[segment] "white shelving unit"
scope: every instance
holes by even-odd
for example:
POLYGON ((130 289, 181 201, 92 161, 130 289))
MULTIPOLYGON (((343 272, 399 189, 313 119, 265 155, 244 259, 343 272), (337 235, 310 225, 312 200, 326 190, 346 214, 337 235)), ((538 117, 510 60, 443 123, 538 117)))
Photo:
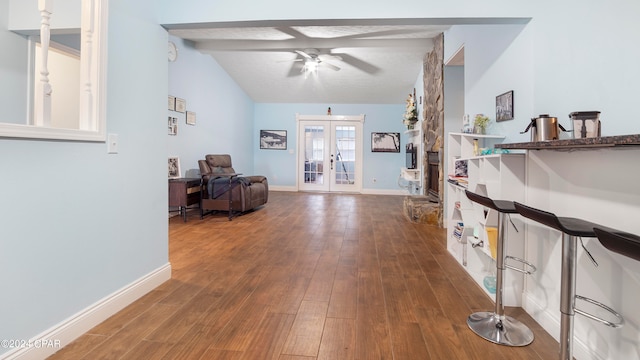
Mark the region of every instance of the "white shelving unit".
MULTIPOLYGON (((491 255, 488 238, 487 227, 498 227, 498 213, 469 200, 465 193, 466 189, 493 199, 524 202, 525 180, 525 153, 496 154, 481 156, 474 154, 474 139, 477 139, 479 149, 492 148, 494 144, 502 142, 505 136, 497 135, 485 135, 461 133, 448 133, 447 157, 449 162, 449 172, 454 173, 456 161, 465 161, 467 165, 467 187, 448 182, 449 191, 445 203, 447 214, 447 249, 463 266, 484 291, 494 300, 495 296, 484 286, 484 277, 495 274, 495 261, 491 255), (456 227, 463 227, 461 237, 457 236, 456 227)), ((512 215, 507 231, 505 254, 524 259, 524 223, 520 215, 512 215)), ((509 306, 522 306, 523 273, 507 269, 504 279, 504 305, 509 306)), ((511 265, 520 266, 516 263, 511 265)))
MULTIPOLYGON (((407 136, 407 142, 413 143, 417 153, 417 169, 408 169, 405 167, 401 167, 401 175, 404 180, 412 182, 418 187, 418 194, 424 194, 422 170, 423 168, 423 149, 422 138, 421 123, 419 122, 415 124, 416 129, 407 130, 404 132, 407 136)), ((404 152, 406 149, 400 149, 404 152)))

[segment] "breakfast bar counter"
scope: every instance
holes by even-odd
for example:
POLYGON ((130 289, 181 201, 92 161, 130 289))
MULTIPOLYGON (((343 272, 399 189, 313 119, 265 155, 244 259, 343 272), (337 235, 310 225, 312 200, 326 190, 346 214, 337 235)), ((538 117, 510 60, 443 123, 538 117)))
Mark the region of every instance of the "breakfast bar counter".
POLYGON ((640 146, 640 134, 633 134, 631 135, 623 135, 587 138, 567 139, 529 142, 511 143, 502 143, 494 145, 496 148, 507 149, 543 150, 555 150, 595 148, 604 148, 628 146, 640 146))
MULTIPOLYGON (((636 184, 640 174, 640 134, 604 137, 530 142, 496 144, 495 148, 525 150, 526 174, 524 204, 560 216, 580 219, 633 234, 640 234, 640 187, 636 184)), ((585 237, 580 244, 575 258, 577 271, 576 289, 579 295, 589 297, 607 305, 619 312, 624 318, 626 325, 618 329, 608 327, 580 316, 575 319, 575 359, 640 359, 636 342, 628 339, 639 339, 640 314, 636 300, 640 297, 640 262, 609 251, 597 239, 585 237), (595 267, 585 249, 595 258, 599 266, 595 267)), ((537 222, 526 220, 524 258, 536 266, 538 270, 526 279, 522 295, 522 306, 549 333, 557 337, 560 333, 561 285, 560 276, 562 265, 562 233, 537 222)), ((504 192, 495 192, 494 196, 504 198, 504 192)), ((587 306, 582 303, 577 306, 587 306)))

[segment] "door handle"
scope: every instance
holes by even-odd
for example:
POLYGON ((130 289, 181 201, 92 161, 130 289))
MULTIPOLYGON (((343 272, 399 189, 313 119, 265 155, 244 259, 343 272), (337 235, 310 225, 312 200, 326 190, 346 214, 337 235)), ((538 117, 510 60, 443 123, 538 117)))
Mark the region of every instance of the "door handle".
POLYGON ((333 170, 334 159, 333 158, 333 154, 331 155, 330 164, 330 170, 333 170))

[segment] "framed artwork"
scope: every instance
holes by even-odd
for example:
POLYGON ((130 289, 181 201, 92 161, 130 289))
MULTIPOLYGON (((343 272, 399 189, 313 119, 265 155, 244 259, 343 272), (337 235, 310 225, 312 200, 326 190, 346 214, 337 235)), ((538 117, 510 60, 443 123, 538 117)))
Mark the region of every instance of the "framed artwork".
POLYGON ((187 111, 186 114, 186 124, 191 125, 195 125, 196 123, 196 114, 195 112, 187 111))
POLYGON ((287 130, 260 130, 260 149, 283 150, 287 149, 287 130))
POLYGON ((379 152, 400 153, 400 133, 396 132, 371 132, 371 152, 379 152))
POLYGON ((178 119, 175 117, 168 116, 168 134, 171 135, 177 135, 177 123, 178 119))
POLYGON ((168 96, 168 110, 173 111, 175 111, 175 102, 176 98, 173 96, 168 96))
POLYGON ((513 98, 513 90, 512 90, 499 95, 496 98, 496 122, 514 119, 513 98))
POLYGON ((186 100, 180 98, 176 98, 175 101, 175 111, 183 113, 186 111, 186 100))
POLYGON ((170 179, 181 178, 180 162, 178 157, 174 156, 168 158, 168 178, 170 179))

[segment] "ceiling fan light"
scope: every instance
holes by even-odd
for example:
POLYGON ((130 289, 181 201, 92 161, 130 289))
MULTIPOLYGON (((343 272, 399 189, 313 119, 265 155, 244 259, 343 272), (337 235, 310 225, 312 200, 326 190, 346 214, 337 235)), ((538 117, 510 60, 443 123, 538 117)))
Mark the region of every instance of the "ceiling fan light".
POLYGON ((316 72, 318 67, 318 63, 314 60, 309 60, 305 62, 305 64, 306 70, 309 72, 316 72))
POLYGON ((318 75, 317 74, 318 62, 312 59, 307 59, 309 60, 306 60, 302 69, 303 74, 304 72, 305 78, 310 74, 318 75))

